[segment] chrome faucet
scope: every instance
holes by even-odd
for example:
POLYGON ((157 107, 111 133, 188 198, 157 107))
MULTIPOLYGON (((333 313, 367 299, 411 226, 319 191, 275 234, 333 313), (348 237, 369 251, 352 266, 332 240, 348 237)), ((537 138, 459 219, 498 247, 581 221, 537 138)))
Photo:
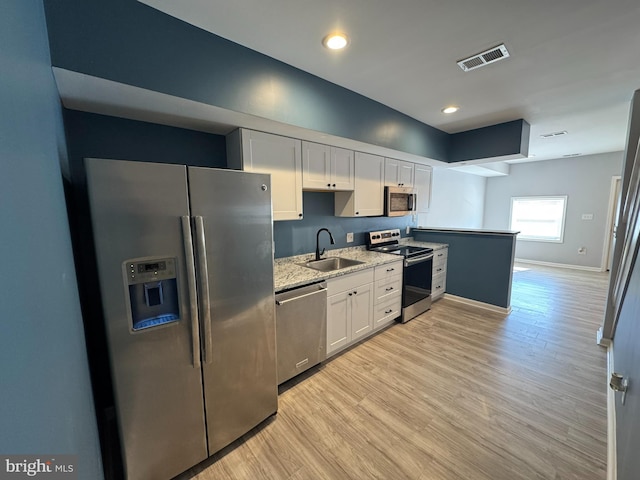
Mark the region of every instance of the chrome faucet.
POLYGON ((319 249, 319 236, 322 231, 326 231, 329 234, 330 238, 330 242, 333 246, 335 243, 334 239, 330 231, 326 228, 322 228, 318 230, 316 237, 316 244, 315 259, 316 261, 321 259, 321 255, 323 255, 325 251, 324 247, 321 252, 319 249))

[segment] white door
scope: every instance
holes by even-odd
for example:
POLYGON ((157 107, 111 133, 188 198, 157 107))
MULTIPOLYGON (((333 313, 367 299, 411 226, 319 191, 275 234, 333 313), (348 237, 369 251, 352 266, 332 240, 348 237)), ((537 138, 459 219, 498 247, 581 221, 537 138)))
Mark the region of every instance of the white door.
POLYGON ((399 161, 398 174, 399 185, 402 187, 414 187, 414 164, 410 162, 399 161))
POLYGON ((384 167, 384 182, 385 186, 399 186, 400 182, 400 176, 399 172, 400 168, 400 161, 395 159, 385 158, 384 167))
POLYGON ((373 329, 373 313, 372 309, 373 303, 373 291, 372 284, 366 284, 356 288, 350 293, 351 309, 351 340, 353 341, 368 334, 373 329))
POLYGON ((331 163, 333 176, 331 185, 332 189, 349 191, 354 189, 355 176, 354 159, 354 151, 335 147, 331 147, 331 163))
POLYGON ((417 213, 426 213, 429 211, 431 196, 432 168, 433 167, 415 164, 415 187, 417 194, 417 213))
POLYGON ((344 292, 328 297, 327 316, 327 355, 345 346, 351 341, 350 305, 348 293, 344 292))
POLYGON ((303 188, 308 189, 330 189, 332 180, 331 175, 331 147, 325 145, 303 141, 302 146, 303 178, 303 188))
POLYGON ((612 178, 612 183, 609 204, 609 218, 607 223, 607 227, 605 251, 605 257, 603 263, 604 268, 610 271, 612 266, 616 235, 619 209, 621 201, 621 176, 616 176, 612 178))
POLYGON ((274 220, 293 220, 302 218, 302 188, 301 141, 296 139, 252 131, 244 131, 242 137, 244 170, 254 172, 271 174, 271 188, 274 220))
POLYGON ((355 182, 355 216, 378 216, 383 214, 384 200, 384 158, 379 156, 357 152, 355 153, 355 167, 357 174, 355 182))

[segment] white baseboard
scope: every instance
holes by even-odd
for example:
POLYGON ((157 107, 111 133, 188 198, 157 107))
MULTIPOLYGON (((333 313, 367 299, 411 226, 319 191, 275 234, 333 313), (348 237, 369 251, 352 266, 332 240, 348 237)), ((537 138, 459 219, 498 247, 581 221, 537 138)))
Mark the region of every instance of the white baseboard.
POLYGON ((592 267, 576 265, 569 264, 565 264, 532 260, 519 258, 515 258, 514 261, 517 263, 521 263, 539 265, 546 266, 579 270, 588 271, 599 272, 603 272, 602 268, 598 267, 592 267))
POLYGON ((606 348, 610 346, 611 344, 611 339, 605 338, 603 336, 603 326, 602 326, 597 330, 596 339, 596 343, 601 346, 606 348))
POLYGON ((609 380, 614 370, 613 341, 610 341, 607 352, 607 377, 606 381, 607 395, 607 480, 617 480, 617 464, 616 441, 616 435, 615 394, 614 390, 609 387, 609 380))
POLYGON ((506 314, 504 315, 511 313, 512 309, 511 306, 506 308, 470 299, 453 295, 448 293, 444 293, 444 298, 455 302, 488 310, 499 313, 506 314))

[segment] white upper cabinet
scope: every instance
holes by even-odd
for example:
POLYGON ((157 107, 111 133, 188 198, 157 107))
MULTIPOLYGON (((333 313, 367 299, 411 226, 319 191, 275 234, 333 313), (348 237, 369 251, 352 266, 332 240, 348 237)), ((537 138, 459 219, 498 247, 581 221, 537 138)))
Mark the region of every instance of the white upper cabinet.
POLYGON ((384 200, 384 158, 380 156, 358 152, 355 152, 355 183, 353 192, 337 192, 335 195, 335 215, 345 217, 378 216, 383 214, 384 200))
POLYGON ((354 189, 355 172, 354 171, 354 151, 305 141, 303 140, 302 147, 303 181, 303 188, 313 190, 350 191, 354 189))
POLYGON ((414 187, 414 164, 410 162, 388 158, 385 158, 385 186, 414 187))
POLYGON ((338 190, 345 190, 352 191, 355 187, 355 170, 354 151, 336 147, 331 147, 332 168, 333 174, 332 188, 338 190))
POLYGON ((417 213, 427 213, 429 210, 431 198, 432 174, 432 167, 424 165, 416 164, 415 167, 415 184, 414 186, 417 192, 417 213))
POLYGON ((302 140, 243 129, 238 129, 227 136, 227 154, 229 167, 252 172, 271 174, 271 189, 274 221, 302 219, 302 140))

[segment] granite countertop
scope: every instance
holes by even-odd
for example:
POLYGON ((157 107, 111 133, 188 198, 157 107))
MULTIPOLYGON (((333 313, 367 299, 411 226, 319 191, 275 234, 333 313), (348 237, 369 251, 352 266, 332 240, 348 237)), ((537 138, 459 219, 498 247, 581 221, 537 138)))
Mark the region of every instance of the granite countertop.
MULTIPOLYGON (((364 246, 328 250, 323 258, 334 257, 341 257, 361 261, 365 263, 330 272, 322 272, 300 265, 314 259, 316 254, 312 253, 275 259, 274 264, 274 279, 275 293, 292 288, 314 283, 392 262, 402 260, 397 255, 370 251, 364 246)), ((448 247, 446 244, 413 241, 410 237, 400 241, 410 245, 428 247, 437 250, 448 247)))
POLYGON ((431 248, 435 251, 449 247, 448 244, 440 243, 427 242, 417 241, 410 237, 406 237, 400 240, 400 244, 406 244, 410 246, 423 247, 427 248, 431 248))
POLYGON ((361 261, 365 263, 330 272, 322 272, 300 265, 315 258, 315 253, 275 259, 274 264, 274 284, 276 292, 325 280, 395 261, 402 260, 397 255, 368 251, 364 246, 339 249, 328 250, 322 258, 335 257, 341 257, 361 261))

